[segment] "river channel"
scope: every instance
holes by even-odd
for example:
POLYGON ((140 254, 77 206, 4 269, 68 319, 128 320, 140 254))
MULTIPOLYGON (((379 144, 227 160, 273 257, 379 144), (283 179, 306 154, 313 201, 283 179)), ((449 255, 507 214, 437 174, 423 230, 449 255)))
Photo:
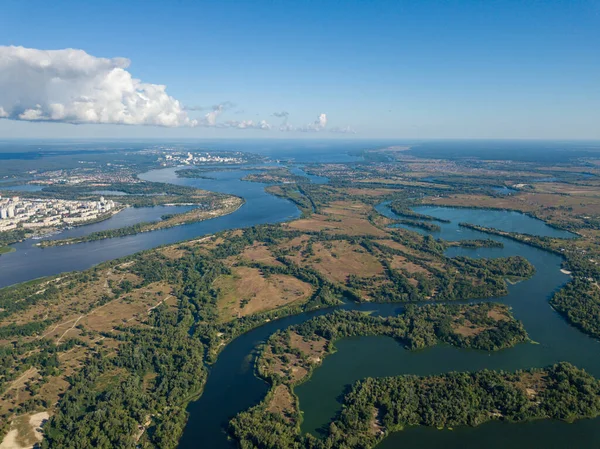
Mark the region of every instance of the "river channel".
MULTIPOLYGON (((296 388, 304 416, 301 430, 318 435, 341 408, 339 397, 348 385, 364 377, 409 374, 427 375, 451 371, 489 369, 513 370, 545 366, 560 361, 568 361, 600 378, 599 343, 571 326, 549 306, 548 301, 554 292, 568 281, 569 276, 560 272, 562 260, 559 256, 505 238, 490 236, 504 244, 504 248, 448 249, 447 256, 492 257, 522 255, 536 267, 536 273, 531 279, 509 286, 509 296, 493 299, 510 305, 516 318, 520 319, 534 342, 495 352, 458 349, 447 345, 440 345, 421 351, 407 351, 395 340, 383 337, 364 337, 344 339, 336 343, 337 352, 327 357, 308 382, 296 388)), ((79 244, 40 249, 30 240, 14 245, 17 251, 0 257, 0 287, 66 271, 85 269, 101 262, 158 246, 224 230, 285 221, 299 216, 299 211, 291 202, 266 194, 263 184, 240 181, 249 171, 236 170, 205 173, 210 179, 178 178, 173 168, 150 171, 139 177, 148 181, 167 182, 238 195, 247 202, 233 214, 194 224, 131 236, 79 244)), ((189 406, 190 417, 179 447, 183 449, 206 447, 217 449, 231 447, 224 430, 229 419, 237 413, 259 402, 267 392, 268 385, 254 375, 254 362, 257 346, 274 332, 332 310, 332 309, 309 312, 270 322, 239 337, 226 347, 210 370, 204 394, 189 406)), ((378 449, 407 448, 445 448, 506 447, 589 448, 600 439, 600 420, 584 420, 571 424, 543 421, 522 424, 490 423, 479 427, 440 431, 426 428, 414 428, 393 434, 382 442, 378 449)), ((491 238, 486 234, 458 227, 458 222, 464 222, 539 235, 572 238, 571 234, 550 227, 530 217, 512 212, 436 207, 419 207, 415 211, 449 220, 432 236, 449 240, 491 238)), ((344 304, 341 308, 371 311, 382 316, 401 312, 400 304, 344 304)), ((384 203, 377 208, 383 214, 394 216, 384 203)))
MULTIPOLYGON (((451 257, 460 255, 487 258, 522 255, 536 267, 536 273, 531 279, 509 286, 509 295, 493 299, 511 306, 515 317, 522 320, 533 342, 496 352, 459 349, 448 345, 439 345, 422 351, 407 351, 396 340, 384 337, 361 337, 344 339, 336 343, 337 352, 327 357, 322 366, 316 369, 310 380, 295 389, 303 415, 302 430, 319 436, 342 406, 338 400, 348 385, 362 378, 408 374, 428 375, 452 371, 490 369, 513 370, 547 366, 559 361, 568 361, 600 377, 600 360, 597 356, 599 343, 568 324, 548 303, 553 293, 568 281, 569 276, 560 271, 562 259, 558 256, 505 238, 491 236, 504 244, 504 248, 449 249, 447 255, 451 257)), ((255 377, 253 368, 256 347, 274 332, 328 311, 321 310, 302 314, 269 323, 238 338, 226 347, 211 370, 203 396, 189 406, 190 418, 179 447, 185 449, 204 447, 231 448, 224 431, 229 419, 237 413, 259 402, 267 392, 269 385, 255 377)), ((590 441, 598 441, 600 420, 583 420, 570 425, 560 422, 542 421, 512 425, 496 422, 475 428, 459 428, 453 432, 418 428, 395 433, 381 443, 380 449, 400 448, 493 447, 529 448, 534 447, 564 448, 588 448, 590 441), (576 441, 573 436, 582 433, 576 441)), ((519 213, 476 209, 458 209, 439 207, 419 207, 414 211, 450 220, 433 236, 451 241, 490 238, 487 234, 458 227, 459 221, 545 236, 572 238, 572 234, 549 227, 540 221, 519 213)), ((345 304, 342 308, 374 311, 377 315, 386 315, 400 311, 400 305, 386 304, 345 304)), ((378 206, 380 212, 393 218, 393 214, 385 204, 378 206)))

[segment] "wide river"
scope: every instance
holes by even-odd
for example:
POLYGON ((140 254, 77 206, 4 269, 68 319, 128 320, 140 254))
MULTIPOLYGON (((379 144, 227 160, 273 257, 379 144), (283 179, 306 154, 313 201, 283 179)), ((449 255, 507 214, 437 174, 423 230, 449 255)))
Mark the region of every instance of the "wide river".
MULTIPOLYGON (((561 259, 556 255, 500 237, 491 237, 504 243, 504 248, 450 249, 447 256, 498 257, 518 254, 527 258, 537 269, 532 279, 509 286, 509 296, 495 299, 510 305, 516 318, 521 319, 534 342, 497 352, 465 350, 443 345, 420 351, 407 351, 397 341, 383 337, 350 338, 337 342, 338 351, 327 358, 308 382, 296 388, 304 418, 302 430, 318 435, 340 409, 339 396, 349 384, 364 377, 409 374, 425 375, 459 370, 498 369, 512 370, 544 366, 560 361, 568 361, 600 377, 599 341, 588 337, 571 326, 549 306, 548 299, 570 278, 560 272, 561 259)), ((266 194, 262 184, 241 181, 248 171, 231 171, 207 173, 212 179, 177 178, 174 168, 150 171, 140 177, 145 180, 172 183, 239 195, 247 202, 232 214, 212 220, 165 230, 81 244, 40 249, 30 240, 15 245, 17 251, 0 257, 0 287, 66 271, 85 269, 98 263, 150 248, 228 229, 285 221, 300 216, 297 208, 288 201, 266 194)), ((208 447, 217 449, 231 447, 224 430, 229 419, 237 413, 259 402, 267 392, 269 386, 254 375, 253 364, 257 347, 275 331, 330 311, 332 309, 309 312, 271 322, 239 337, 226 347, 210 370, 204 394, 189 406, 190 417, 179 447, 185 449, 208 447)), ((597 446, 600 439, 600 420, 583 420, 572 424, 548 421, 513 424, 494 422, 477 427, 441 431, 418 427, 395 433, 383 441, 377 449, 408 448, 453 448, 506 447, 585 448, 597 446)), ((423 206, 415 211, 450 220, 435 236, 449 240, 488 238, 489 235, 457 227, 460 221, 507 230, 569 238, 570 234, 549 227, 539 221, 518 213, 423 206)), ((340 308, 366 310, 385 315, 400 312, 401 304, 346 304, 340 308)), ((386 204, 378 206, 380 212, 392 216, 386 204)))
MULTIPOLYGON (((35 247, 36 240, 28 240, 12 245, 17 251, 0 256, 0 287, 6 286, 45 276, 54 275, 64 272, 89 268, 93 265, 155 247, 225 230, 286 221, 297 217, 301 214, 294 204, 286 200, 267 194, 264 190, 265 184, 241 181, 251 171, 237 170, 205 173, 210 179, 180 178, 175 174, 177 167, 150 171, 139 176, 143 179, 155 182, 165 182, 236 195, 244 198, 245 204, 234 213, 213 219, 196 223, 163 230, 110 239, 101 240, 72 245, 43 248, 35 247)), ((52 238, 62 238, 79 236, 83 232, 88 233, 93 226, 94 231, 133 224, 128 219, 131 215, 135 215, 135 222, 155 220, 165 213, 179 212, 179 208, 158 207, 137 209, 129 208, 108 220, 94 225, 72 228, 52 238), (119 222, 120 226, 112 226, 119 222)))

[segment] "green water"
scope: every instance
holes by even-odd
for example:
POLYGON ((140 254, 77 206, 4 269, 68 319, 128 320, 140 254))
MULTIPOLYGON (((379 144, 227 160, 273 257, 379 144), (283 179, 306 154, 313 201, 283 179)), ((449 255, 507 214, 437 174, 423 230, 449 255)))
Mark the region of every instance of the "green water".
MULTIPOLYGON (((302 430, 317 435, 323 432, 341 407, 340 401, 349 385, 362 378, 407 374, 428 375, 454 371, 471 371, 484 369, 513 370, 545 366, 561 361, 568 361, 600 377, 599 342, 585 335, 571 326, 549 306, 548 299, 570 278, 560 271, 562 261, 559 256, 506 239, 494 238, 503 242, 505 248, 489 248, 471 249, 451 248, 447 256, 496 257, 521 254, 536 267, 536 273, 531 279, 509 286, 509 296, 491 299, 510 305, 516 318, 522 321, 530 336, 536 343, 520 344, 513 348, 495 352, 458 349, 450 346, 440 345, 422 351, 408 351, 392 339, 384 337, 361 337, 342 340, 337 343, 337 352, 327 358, 308 382, 295 388, 304 416, 302 430)), ((473 429, 467 428, 456 429, 452 432, 426 428, 417 428, 395 433, 381 443, 380 448, 391 448, 508 447, 514 448, 553 447, 585 448, 600 446, 599 420, 578 422, 574 425, 549 421, 520 424, 493 423, 473 429)), ((573 238, 570 234, 549 227, 539 221, 523 215, 509 212, 440 208, 415 208, 419 212, 450 220, 450 224, 441 224, 442 229, 433 235, 449 240, 457 240, 489 237, 484 234, 457 227, 460 221, 540 235, 573 238)), ((380 207, 379 211, 390 215, 390 211, 380 207)))

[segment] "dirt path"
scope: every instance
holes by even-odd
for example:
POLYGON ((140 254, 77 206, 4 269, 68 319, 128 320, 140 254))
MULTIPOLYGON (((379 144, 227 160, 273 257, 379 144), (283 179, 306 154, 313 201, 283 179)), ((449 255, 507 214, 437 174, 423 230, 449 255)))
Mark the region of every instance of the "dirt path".
POLYGON ((63 332, 63 333, 58 339, 56 342, 56 345, 59 345, 60 342, 65 335, 71 330, 76 327, 76 326, 80 320, 86 316, 87 315, 82 315, 80 316, 79 316, 71 327, 63 332))

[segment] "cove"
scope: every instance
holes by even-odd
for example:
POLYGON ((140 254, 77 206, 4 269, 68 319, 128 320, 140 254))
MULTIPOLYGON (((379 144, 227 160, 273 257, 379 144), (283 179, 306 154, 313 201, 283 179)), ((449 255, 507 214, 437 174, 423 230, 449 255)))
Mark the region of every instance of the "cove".
MULTIPOLYGON (((600 361, 596 356, 599 346, 598 341, 576 330, 551 308, 547 300, 570 278, 560 272, 561 257, 511 240, 493 236, 494 240, 501 241, 505 248, 488 248, 468 249, 453 247, 447 251, 447 256, 496 257, 522 255, 535 266, 536 272, 531 279, 509 286, 509 293, 506 297, 488 299, 504 303, 510 306, 515 317, 522 321, 529 335, 537 344, 521 344, 516 347, 494 352, 459 349, 451 346, 441 345, 419 351, 408 351, 395 341, 385 337, 360 337, 341 340, 336 343, 337 352, 327 358, 315 371, 309 381, 295 388, 304 416, 301 430, 318 435, 324 431, 341 406, 340 399, 348 385, 366 377, 394 376, 403 374, 430 375, 453 371, 472 371, 487 369, 512 371, 534 367, 542 367, 561 361, 568 361, 596 376, 600 376, 600 361)), ((458 227, 458 223, 463 221, 509 231, 518 226, 519 231, 532 234, 571 238, 572 234, 546 226, 540 221, 522 214, 516 217, 512 212, 434 207, 416 207, 415 212, 450 220, 450 223, 437 223, 442 229, 432 235, 450 240, 490 238, 487 234, 458 227)), ((422 447, 446 447, 444 437, 448 432, 420 428, 393 434, 394 446, 384 440, 380 447, 411 447, 403 438, 410 440, 415 433, 422 434, 431 431, 434 435, 422 447)), ((510 447, 531 448, 531 439, 510 440, 510 447)), ((475 435, 480 448, 486 430, 477 432, 464 432, 466 438, 475 435)), ((378 209, 390 217, 395 216, 384 203, 378 209)), ((537 436, 539 426, 530 431, 537 436)), ((570 431, 571 427, 559 426, 570 431)), ((493 425, 485 428, 496 429, 493 425)), ((429 233, 419 229, 424 235, 429 233)), ((584 444, 576 447, 589 447, 584 444)))

